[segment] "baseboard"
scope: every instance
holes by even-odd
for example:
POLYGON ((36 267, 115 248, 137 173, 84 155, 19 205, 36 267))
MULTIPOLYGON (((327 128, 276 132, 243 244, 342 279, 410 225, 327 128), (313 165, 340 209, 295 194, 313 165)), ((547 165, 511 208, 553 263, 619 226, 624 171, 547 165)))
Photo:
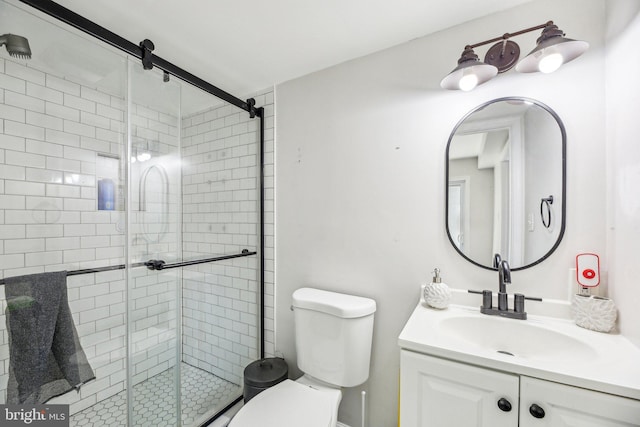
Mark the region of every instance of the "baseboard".
POLYGON ((347 425, 340 422, 337 422, 336 427, 351 427, 347 425))

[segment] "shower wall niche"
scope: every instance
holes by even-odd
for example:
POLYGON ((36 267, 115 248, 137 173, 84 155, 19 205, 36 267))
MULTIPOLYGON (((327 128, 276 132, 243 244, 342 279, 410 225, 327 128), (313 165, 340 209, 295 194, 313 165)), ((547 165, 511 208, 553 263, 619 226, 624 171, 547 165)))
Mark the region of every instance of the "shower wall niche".
MULTIPOLYGON (((72 392, 49 401, 70 405, 71 425, 179 425, 197 425, 241 395, 243 367, 260 357, 260 279, 261 207, 273 212, 273 155, 266 156, 266 206, 260 206, 260 120, 172 76, 167 82, 161 70, 143 70, 139 61, 17 3, 1 1, 0 26, 28 38, 34 54, 29 61, 0 56, 0 279, 49 271, 115 268, 108 270, 67 276, 69 304, 82 346, 97 378, 72 392), (241 253, 246 249, 251 255, 183 267, 151 270, 141 264, 149 260, 161 260, 168 264, 241 253), (224 391, 198 405, 194 403, 217 387, 224 391)), ((0 294, 0 403, 6 403, 10 351, 4 313, 7 307, 3 289, 0 294)), ((273 152, 273 93, 269 90, 254 95, 258 105, 266 107, 266 148, 273 152)), ((266 280, 272 281, 273 249, 266 250, 266 280)), ((273 246, 272 213, 266 219, 267 246, 273 246)), ((271 314, 273 285, 267 285, 266 308, 271 314)), ((267 322, 265 337, 272 344, 272 322, 267 322)))

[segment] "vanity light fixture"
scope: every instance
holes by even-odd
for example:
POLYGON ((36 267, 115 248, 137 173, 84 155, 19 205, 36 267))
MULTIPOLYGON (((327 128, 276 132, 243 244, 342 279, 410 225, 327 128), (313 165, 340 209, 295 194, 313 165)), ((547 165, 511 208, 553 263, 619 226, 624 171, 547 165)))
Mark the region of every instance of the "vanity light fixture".
POLYGON ((474 44, 466 46, 458 62, 458 66, 441 81, 441 87, 445 89, 469 91, 479 85, 488 81, 500 73, 508 71, 515 65, 516 71, 525 73, 536 72, 550 73, 558 69, 561 65, 570 61, 583 54, 589 47, 588 42, 566 38, 564 33, 551 20, 544 24, 532 27, 474 44), (524 58, 519 63, 520 51, 520 46, 509 38, 540 29, 544 30, 537 40, 537 46, 524 58), (493 42, 498 42, 489 48, 483 62, 479 60, 473 49, 493 42))

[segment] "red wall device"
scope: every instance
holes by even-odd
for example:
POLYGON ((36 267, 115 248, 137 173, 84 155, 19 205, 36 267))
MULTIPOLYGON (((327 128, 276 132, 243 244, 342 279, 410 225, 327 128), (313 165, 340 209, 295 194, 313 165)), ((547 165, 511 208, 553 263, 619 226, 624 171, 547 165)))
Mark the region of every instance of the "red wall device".
POLYGON ((593 253, 581 253, 576 256, 576 278, 579 285, 586 288, 597 287, 600 283, 600 279, 599 256, 593 253))

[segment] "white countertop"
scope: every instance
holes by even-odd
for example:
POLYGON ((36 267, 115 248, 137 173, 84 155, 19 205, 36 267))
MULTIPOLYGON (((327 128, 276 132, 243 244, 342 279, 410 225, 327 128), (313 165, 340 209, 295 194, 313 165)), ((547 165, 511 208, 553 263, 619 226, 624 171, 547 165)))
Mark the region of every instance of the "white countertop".
POLYGON ((452 305, 446 310, 433 309, 419 303, 399 335, 398 343, 401 348, 483 367, 547 380, 632 398, 640 400, 640 350, 623 336, 592 331, 576 326, 573 321, 542 316, 529 315, 527 320, 509 319, 481 314, 478 307, 452 305), (548 333, 552 339, 538 338, 525 344, 531 354, 518 355, 516 350, 514 356, 498 353, 495 343, 502 342, 508 348, 510 339, 522 329, 519 339, 527 335, 531 328, 541 328, 543 338, 548 333), (487 317, 492 319, 487 323, 491 328, 470 339, 484 340, 484 332, 495 335, 490 338, 492 345, 478 345, 451 332, 450 325, 456 323, 463 325, 469 321, 475 331, 480 324, 484 325, 487 317), (576 346, 563 345, 563 336, 576 346), (522 324, 501 322, 523 322, 522 324))

